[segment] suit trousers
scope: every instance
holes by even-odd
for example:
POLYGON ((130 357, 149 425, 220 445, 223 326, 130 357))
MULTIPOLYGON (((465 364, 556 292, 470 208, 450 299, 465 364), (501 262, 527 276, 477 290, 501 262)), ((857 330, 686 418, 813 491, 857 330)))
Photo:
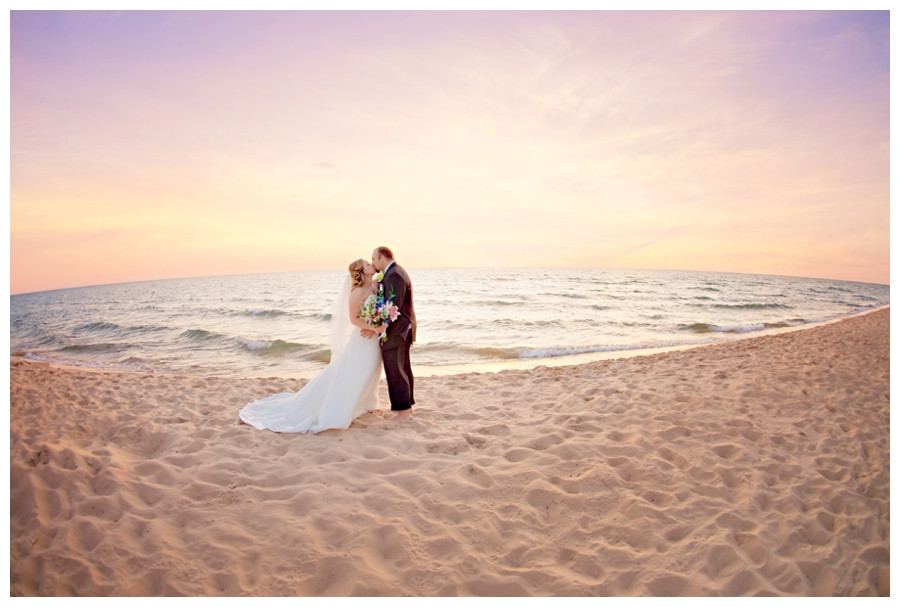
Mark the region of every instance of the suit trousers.
POLYGON ((413 338, 409 337, 397 347, 382 350, 383 365, 387 382, 392 411, 398 411, 410 409, 415 402, 414 397, 414 381, 409 354, 413 338))

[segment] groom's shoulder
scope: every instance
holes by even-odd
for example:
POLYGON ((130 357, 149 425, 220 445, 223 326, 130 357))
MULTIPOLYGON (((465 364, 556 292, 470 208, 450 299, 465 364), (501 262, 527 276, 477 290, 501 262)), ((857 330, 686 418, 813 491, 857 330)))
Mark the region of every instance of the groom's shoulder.
POLYGON ((395 262, 394 264, 394 268, 396 269, 397 274, 401 276, 407 281, 409 280, 408 274, 407 273, 404 268, 395 262))

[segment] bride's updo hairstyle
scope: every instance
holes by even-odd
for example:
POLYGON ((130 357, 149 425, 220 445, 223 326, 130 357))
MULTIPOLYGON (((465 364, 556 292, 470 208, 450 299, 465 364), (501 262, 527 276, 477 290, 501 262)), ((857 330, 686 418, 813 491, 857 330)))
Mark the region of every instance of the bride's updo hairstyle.
POLYGON ((354 289, 361 286, 365 283, 364 260, 362 259, 358 259, 349 265, 348 269, 351 279, 351 288, 354 289))

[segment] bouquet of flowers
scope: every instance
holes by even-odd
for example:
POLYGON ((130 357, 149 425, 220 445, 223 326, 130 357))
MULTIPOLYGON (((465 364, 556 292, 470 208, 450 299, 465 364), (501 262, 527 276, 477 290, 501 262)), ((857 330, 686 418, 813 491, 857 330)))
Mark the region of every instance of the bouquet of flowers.
MULTIPOLYGON (((369 296, 362 305, 359 317, 375 330, 383 326, 388 326, 391 322, 395 321, 400 314, 399 309, 390 299, 386 299, 383 292, 383 288, 380 284, 377 293, 369 296)), ((382 342, 387 341, 386 330, 381 338, 382 342)))

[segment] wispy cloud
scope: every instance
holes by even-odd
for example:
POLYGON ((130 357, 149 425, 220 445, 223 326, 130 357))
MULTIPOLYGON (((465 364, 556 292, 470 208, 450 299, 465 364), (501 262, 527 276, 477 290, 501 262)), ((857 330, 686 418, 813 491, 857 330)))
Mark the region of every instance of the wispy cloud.
POLYGON ((82 239, 79 258, 93 269, 78 280, 93 282, 246 271, 335 267, 387 240, 411 265, 594 264, 792 273, 887 282, 889 238, 889 29, 887 12, 781 11, 763 12, 506 12, 123 12, 13 12, 11 19, 11 229, 13 290, 68 286, 72 268, 41 253, 40 229, 50 238, 130 227, 147 235, 140 251, 123 241, 116 257, 134 262, 111 269, 103 251, 82 239), (185 248, 178 266, 164 261, 173 248, 185 248), (237 242, 246 252, 243 259, 233 253, 237 242))

